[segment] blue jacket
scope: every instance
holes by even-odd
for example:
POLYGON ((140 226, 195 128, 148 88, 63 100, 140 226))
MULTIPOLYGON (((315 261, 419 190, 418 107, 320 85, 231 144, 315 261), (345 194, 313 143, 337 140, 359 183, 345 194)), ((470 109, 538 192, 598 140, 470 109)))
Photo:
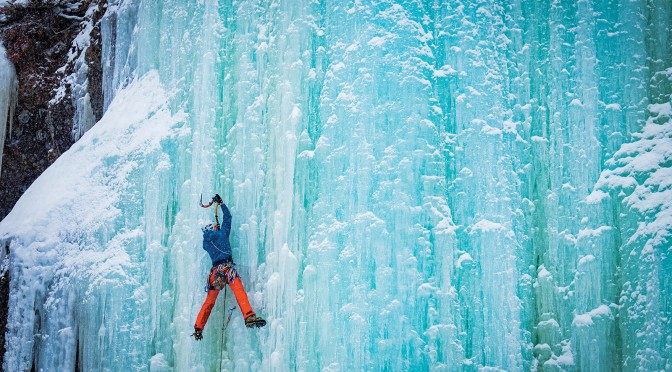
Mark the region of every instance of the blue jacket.
POLYGON ((213 263, 213 267, 227 261, 232 260, 231 248, 229 239, 232 217, 228 208, 225 204, 221 204, 222 212, 222 222, 220 226, 220 230, 215 230, 210 226, 203 228, 203 248, 209 255, 213 263))

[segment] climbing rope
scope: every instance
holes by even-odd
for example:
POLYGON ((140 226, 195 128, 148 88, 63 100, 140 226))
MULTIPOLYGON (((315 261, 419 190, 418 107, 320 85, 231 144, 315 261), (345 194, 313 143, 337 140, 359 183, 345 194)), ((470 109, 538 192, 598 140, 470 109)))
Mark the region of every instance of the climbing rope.
MULTIPOLYGON (((220 370, 223 370, 223 365, 222 367, 223 362, 224 344, 224 336, 227 328, 232 316, 233 311, 236 309, 236 306, 231 307, 228 312, 228 318, 226 312, 224 312, 224 317, 227 319, 223 322, 222 329, 221 333, 222 335, 221 342, 220 365, 220 370)), ((226 300, 228 292, 227 293, 226 288, 224 288, 225 293, 224 296, 224 305, 223 305, 226 309, 226 300)))

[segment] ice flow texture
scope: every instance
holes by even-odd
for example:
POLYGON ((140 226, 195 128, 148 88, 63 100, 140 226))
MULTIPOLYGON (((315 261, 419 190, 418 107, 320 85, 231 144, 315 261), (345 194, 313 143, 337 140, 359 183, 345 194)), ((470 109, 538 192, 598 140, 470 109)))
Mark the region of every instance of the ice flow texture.
POLYGON ((5 369, 86 370, 258 370, 530 370, 660 370, 672 368, 670 221, 670 108, 672 53, 670 30, 671 3, 664 1, 493 1, 233 1, 112 1, 103 20, 105 117, 35 183, 0 227, 0 237, 12 245, 8 263, 12 275, 5 369), (221 338, 224 304, 216 307, 200 344, 188 338, 204 295, 201 287, 210 262, 200 247, 200 223, 212 217, 196 205, 199 193, 220 192, 233 212, 232 243, 253 307, 270 322, 265 329, 249 332, 236 317, 221 338))

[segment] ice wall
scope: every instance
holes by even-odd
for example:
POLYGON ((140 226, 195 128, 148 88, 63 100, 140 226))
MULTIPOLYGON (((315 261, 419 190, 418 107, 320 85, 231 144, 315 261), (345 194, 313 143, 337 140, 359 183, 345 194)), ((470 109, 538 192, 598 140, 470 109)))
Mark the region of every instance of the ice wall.
POLYGON ((669 196, 670 17, 672 5, 665 1, 341 1, 111 1, 102 24, 106 116, 35 183, 0 226, 0 239, 10 239, 12 275, 6 369, 87 370, 149 369, 154 370, 662 370, 671 369, 672 331, 669 196), (234 299, 222 295, 200 342, 188 337, 205 294, 201 289, 210 263, 200 247, 200 225, 212 217, 196 205, 200 194, 220 193, 233 212, 233 251, 254 308, 270 322, 265 329, 246 330, 237 309, 227 326, 225 320, 234 299))

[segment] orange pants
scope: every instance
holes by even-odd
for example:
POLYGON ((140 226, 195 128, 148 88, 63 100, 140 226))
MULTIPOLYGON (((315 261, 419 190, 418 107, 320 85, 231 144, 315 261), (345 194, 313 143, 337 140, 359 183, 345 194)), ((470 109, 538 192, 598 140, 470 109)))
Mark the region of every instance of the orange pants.
MULTIPOLYGON (((236 277, 232 282, 228 283, 234 294, 239 307, 245 319, 255 314, 250 304, 246 293, 239 277, 236 277)), ((195 328, 204 329, 206 323, 214 306, 218 295, 220 291, 218 290, 209 290, 207 296, 197 317, 195 325, 195 328)), ((212 283, 215 274, 215 270, 213 270, 209 278, 209 282, 212 283)))

